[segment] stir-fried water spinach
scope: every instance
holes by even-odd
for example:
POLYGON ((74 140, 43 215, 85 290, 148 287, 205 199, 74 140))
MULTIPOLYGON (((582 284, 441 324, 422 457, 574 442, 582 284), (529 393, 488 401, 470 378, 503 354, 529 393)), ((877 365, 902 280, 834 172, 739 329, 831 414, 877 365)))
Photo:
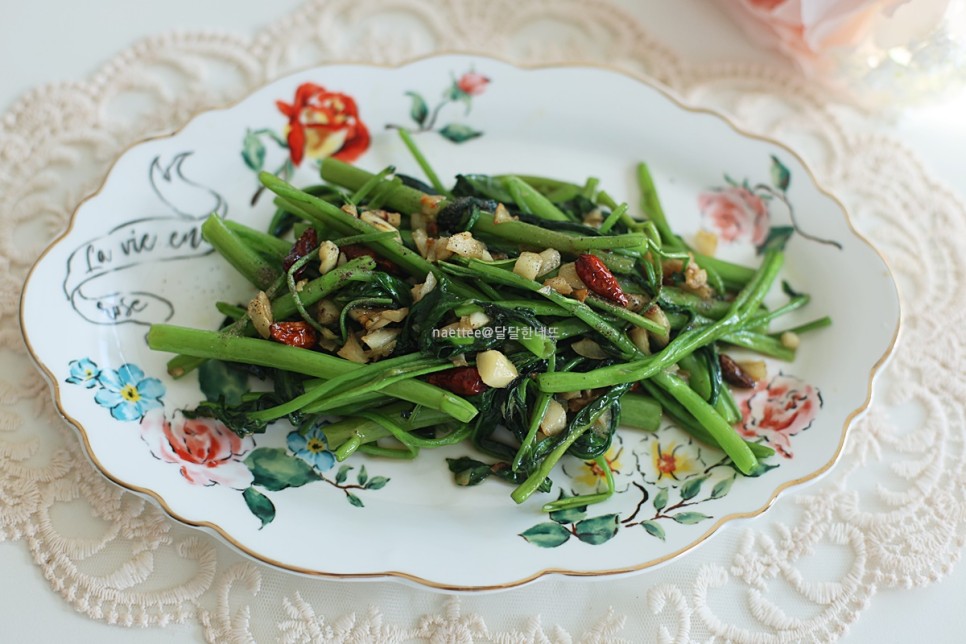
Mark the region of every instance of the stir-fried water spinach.
MULTIPOLYGON (((227 320, 219 331, 154 324, 147 337, 151 348, 178 354, 168 362, 171 375, 179 378, 211 359, 271 382, 270 390, 202 403, 186 414, 216 417, 240 435, 265 432, 275 420, 286 418, 298 427, 323 427, 329 449, 342 461, 356 452, 409 460, 425 449, 465 442, 475 453, 448 460, 457 485, 472 485, 493 477, 513 484, 512 499, 519 503, 551 488, 550 473, 564 454, 595 462, 606 472, 607 488, 596 494, 561 498, 544 506, 546 512, 603 501, 614 491, 606 455, 618 426, 653 432, 665 414, 700 441, 722 448, 738 471, 750 476, 773 451, 764 444, 745 441, 732 427, 740 418, 730 388, 755 385, 755 367, 734 361, 726 352, 734 345, 789 361, 796 350, 768 328, 776 318, 806 304, 809 298, 785 286, 788 304, 769 310, 762 303, 782 268, 784 239, 772 239, 754 270, 697 254, 670 229, 646 164, 638 166, 642 219, 598 189, 595 178, 581 184, 533 176, 460 174, 448 192, 386 168, 377 174, 329 158, 321 164, 323 184, 300 189, 264 172, 259 179, 275 196, 277 211, 264 232, 211 215, 202 228, 206 239, 254 288, 250 303, 215 303, 227 320)), ((829 323, 825 318, 797 328, 806 331, 829 323)), ((443 187, 419 155, 433 186, 443 187)))

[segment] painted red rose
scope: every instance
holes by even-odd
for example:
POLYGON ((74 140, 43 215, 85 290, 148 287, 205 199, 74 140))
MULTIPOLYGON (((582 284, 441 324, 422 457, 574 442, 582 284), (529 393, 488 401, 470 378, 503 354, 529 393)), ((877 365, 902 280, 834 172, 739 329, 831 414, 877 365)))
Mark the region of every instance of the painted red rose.
POLYGON ((370 133, 360 118, 356 103, 349 95, 328 91, 322 86, 311 83, 304 83, 298 87, 292 104, 276 101, 277 108, 288 118, 287 137, 291 161, 296 165, 300 164, 304 157, 319 159, 331 156, 347 162, 355 161, 368 147, 370 142, 370 133))
POLYGON ((468 95, 473 96, 479 95, 483 93, 490 81, 489 78, 476 72, 471 71, 463 74, 457 81, 457 86, 460 90, 468 95))
POLYGON ((254 442, 250 437, 240 438, 219 421, 205 418, 189 419, 176 411, 171 421, 165 418, 163 409, 149 411, 143 418, 140 425, 141 437, 148 445, 153 455, 162 461, 180 465, 182 475, 193 484, 206 485, 221 484, 237 489, 245 489, 251 485, 254 476, 242 460, 254 447, 254 442))
POLYGON ((754 389, 736 391, 735 396, 743 418, 735 427, 746 438, 765 438, 778 453, 787 458, 792 458, 791 437, 808 428, 815 419, 823 403, 818 389, 792 376, 780 374, 767 382, 760 380, 754 389))
POLYGON ((705 192, 699 196, 699 207, 706 224, 714 230, 722 240, 728 242, 749 241, 757 247, 765 240, 770 226, 770 219, 767 206, 763 199, 746 188, 739 186, 731 186, 726 188, 705 192))

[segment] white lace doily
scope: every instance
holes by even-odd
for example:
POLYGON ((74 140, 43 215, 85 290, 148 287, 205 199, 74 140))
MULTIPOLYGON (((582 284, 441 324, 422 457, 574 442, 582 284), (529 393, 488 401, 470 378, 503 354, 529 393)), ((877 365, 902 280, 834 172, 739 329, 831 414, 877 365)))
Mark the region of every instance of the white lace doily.
POLYGON ((751 66, 690 67, 650 36, 633 18, 605 0, 567 0, 463 2, 459 0, 315 0, 250 40, 211 33, 176 32, 150 39, 120 54, 88 81, 39 88, 3 114, 0 132, 0 347, 4 366, 0 382, 0 539, 23 542, 55 592, 92 620, 151 627, 198 621, 210 642, 316 642, 425 641, 440 642, 705 641, 778 642, 832 639, 846 630, 879 589, 930 584, 957 563, 966 535, 963 377, 966 209, 947 188, 932 180, 908 151, 889 138, 876 134, 849 108, 825 106, 817 92, 782 72, 751 66), (747 129, 769 134, 803 153, 821 183, 848 204, 856 227, 886 255, 904 294, 903 329, 894 359, 878 383, 872 411, 854 427, 841 461, 822 482, 783 498, 762 518, 734 525, 679 561, 638 576, 594 582, 554 579, 500 594, 452 597, 389 583, 344 583, 294 577, 240 557, 208 535, 176 525, 150 504, 111 485, 89 465, 74 434, 57 416, 46 385, 28 358, 17 325, 20 288, 31 262, 66 224, 77 201, 94 189, 119 151, 147 134, 177 127, 200 110, 225 104, 287 71, 329 61, 396 62, 442 49, 496 54, 520 62, 601 61, 669 85, 693 102, 730 113, 747 129))

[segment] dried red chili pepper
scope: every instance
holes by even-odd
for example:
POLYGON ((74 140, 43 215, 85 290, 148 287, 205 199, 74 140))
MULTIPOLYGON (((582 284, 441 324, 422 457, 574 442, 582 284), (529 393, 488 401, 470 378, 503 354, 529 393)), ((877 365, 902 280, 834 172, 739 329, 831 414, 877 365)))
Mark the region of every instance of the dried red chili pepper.
POLYGON ((577 275, 593 292, 602 297, 625 307, 629 304, 629 300, 616 279, 600 258, 589 254, 582 254, 577 257, 575 267, 577 275))
POLYGON ((479 394, 489 388, 482 380, 478 370, 475 366, 465 366, 431 374, 426 378, 429 383, 450 391, 456 394, 469 396, 479 394))
MULTIPOLYGON (((296 262, 310 253, 319 246, 316 230, 310 226, 302 234, 294 244, 289 252, 283 260, 283 269, 287 272, 296 262)), ((297 279, 301 279, 305 271, 305 266, 293 276, 297 279)))
POLYGON ((318 336, 316 330, 305 321, 297 321, 293 322, 276 322, 270 325, 269 332, 272 339, 290 346, 309 349, 314 347, 318 341, 318 336))
POLYGON ((398 275, 400 271, 396 265, 387 259, 378 255, 375 251, 361 244, 353 244, 340 247, 340 251, 345 254, 347 259, 354 259, 361 256, 366 256, 374 258, 377 268, 385 272, 398 275))

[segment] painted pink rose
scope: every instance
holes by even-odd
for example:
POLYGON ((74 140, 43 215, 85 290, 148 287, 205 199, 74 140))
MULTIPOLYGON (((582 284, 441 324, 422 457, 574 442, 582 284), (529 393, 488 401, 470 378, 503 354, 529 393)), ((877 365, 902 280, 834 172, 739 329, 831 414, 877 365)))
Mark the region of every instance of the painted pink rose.
POLYGON ((252 483, 253 475, 242 460, 255 446, 251 437, 241 438, 219 421, 207 418, 187 419, 178 411, 170 421, 165 418, 163 409, 149 411, 143 418, 140 425, 141 436, 155 457, 165 462, 180 465, 181 474, 192 484, 205 486, 219 484, 238 489, 245 489, 252 483))
POLYGON ((482 94, 489 83, 490 79, 484 75, 471 71, 463 74, 457 81, 457 87, 463 92, 471 96, 476 96, 482 94))
POLYGON ((725 188, 704 192, 699 195, 699 208, 706 225, 715 231, 721 240, 726 242, 749 241, 756 246, 764 242, 770 227, 770 219, 767 206, 763 199, 746 188, 739 186, 730 186, 725 188))
POLYGON ((822 399, 819 390, 795 377, 779 374, 768 382, 760 381, 754 389, 736 391, 735 396, 743 418, 735 427, 746 438, 765 438, 778 453, 787 458, 792 458, 791 437, 808 428, 816 417, 822 405, 822 399))

